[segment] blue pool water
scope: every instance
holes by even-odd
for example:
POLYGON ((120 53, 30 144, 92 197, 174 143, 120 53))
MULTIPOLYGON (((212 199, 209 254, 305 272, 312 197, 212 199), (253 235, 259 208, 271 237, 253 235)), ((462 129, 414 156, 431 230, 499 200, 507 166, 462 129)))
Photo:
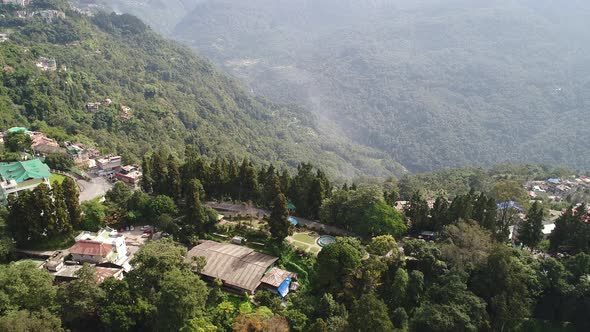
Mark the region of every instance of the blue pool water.
POLYGON ((291 224, 295 226, 298 225, 298 221, 294 218, 293 217, 289 217, 288 220, 291 224))

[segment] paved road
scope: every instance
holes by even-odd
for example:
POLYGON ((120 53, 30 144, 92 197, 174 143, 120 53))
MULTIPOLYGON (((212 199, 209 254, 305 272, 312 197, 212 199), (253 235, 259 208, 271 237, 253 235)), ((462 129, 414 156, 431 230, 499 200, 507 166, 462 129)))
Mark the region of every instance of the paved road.
POLYGON ((107 191, 111 189, 113 186, 106 178, 102 177, 94 177, 90 181, 80 180, 77 181, 80 187, 80 202, 91 200, 105 195, 107 191))

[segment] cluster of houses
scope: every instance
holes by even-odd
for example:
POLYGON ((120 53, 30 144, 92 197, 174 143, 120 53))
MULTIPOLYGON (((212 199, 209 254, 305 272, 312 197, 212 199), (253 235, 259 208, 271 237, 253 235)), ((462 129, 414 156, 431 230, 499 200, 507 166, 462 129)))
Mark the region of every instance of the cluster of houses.
POLYGON ((579 189, 590 189, 590 177, 584 176, 581 176, 563 180, 558 178, 550 178, 544 181, 530 181, 525 184, 525 188, 527 188, 530 199, 538 199, 546 196, 548 200, 558 202, 563 200, 568 195, 575 192, 579 189))
MULTIPOLYGON (((247 247, 230 243, 222 243, 206 240, 189 250, 185 261, 191 265, 196 257, 201 257, 205 259, 206 263, 203 269, 193 271, 207 281, 221 280, 225 290, 240 294, 253 294, 258 290, 268 290, 284 298, 291 292, 297 291, 300 287, 297 281, 297 274, 280 268, 275 265, 277 257, 257 252, 247 247)), ((86 264, 94 268, 97 276, 97 283, 102 283, 107 277, 113 277, 120 280, 133 268, 130 262, 134 254, 144 244, 131 241, 122 233, 107 227, 95 233, 91 232, 82 232, 76 238, 75 244, 63 251, 43 253, 20 250, 19 255, 27 257, 26 261, 31 261, 31 257, 35 258, 39 269, 45 269, 54 276, 56 283, 67 282, 78 278, 78 271, 86 264)))
MULTIPOLYGON (((55 10, 46 10, 32 11, 28 12, 24 10, 18 10, 13 13, 15 17, 22 18, 33 17, 38 16, 42 18, 47 24, 52 23, 54 19, 58 18, 62 19, 66 17, 65 13, 63 11, 55 10)), ((19 6, 25 8, 30 4, 30 0, 1 0, 0 4, 7 5, 12 5, 19 6)))
MULTIPOLYGON (((99 111, 101 107, 107 107, 111 105, 112 105, 113 101, 112 100, 107 98, 103 101, 99 102, 90 102, 86 104, 86 110, 90 113, 95 113, 99 111)), ((133 112, 131 108, 131 107, 124 105, 120 105, 119 112, 119 118, 123 120, 128 120, 132 118, 133 112)))
MULTIPOLYGON (((134 254, 128 249, 128 242, 124 234, 107 227, 95 233, 91 232, 82 232, 75 239, 75 244, 63 251, 45 253, 41 252, 19 251, 19 255, 26 257, 32 257, 40 269, 46 269, 50 274, 54 275, 56 283, 67 282, 78 278, 78 272, 86 263, 96 270, 97 279, 97 283, 102 283, 107 277, 113 277, 120 280, 125 276, 123 275, 131 270, 131 266, 129 263, 134 254)), ((138 247, 133 252, 137 251, 142 244, 136 243, 132 244, 138 247)))
POLYGON ((10 5, 15 5, 23 7, 29 6, 30 0, 1 0, 1 3, 5 5, 12 4, 10 5))
POLYGON ((68 154, 73 161, 77 170, 76 175, 83 178, 88 177, 82 170, 89 170, 100 176, 106 176, 113 181, 121 181, 132 186, 137 186, 142 176, 141 168, 134 165, 123 165, 121 156, 108 156, 100 157, 100 151, 95 148, 87 147, 81 143, 66 142, 62 145, 38 131, 31 131, 23 127, 13 127, 4 132, 0 132, 0 144, 4 144, 4 137, 11 133, 22 132, 29 136, 32 142, 31 149, 36 159, 28 155, 22 156, 23 160, 12 162, 0 162, 0 204, 6 204, 8 197, 12 194, 16 195, 25 190, 32 190, 42 183, 50 185, 51 169, 42 161, 45 156, 58 153, 68 154))

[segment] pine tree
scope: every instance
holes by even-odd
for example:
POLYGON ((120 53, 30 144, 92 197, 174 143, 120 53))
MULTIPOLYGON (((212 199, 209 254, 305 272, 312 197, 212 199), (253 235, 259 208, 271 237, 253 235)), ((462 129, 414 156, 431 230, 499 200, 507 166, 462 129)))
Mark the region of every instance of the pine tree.
POLYGON ((291 176, 288 170, 286 168, 281 174, 279 178, 280 182, 281 192, 284 193, 288 193, 290 189, 291 183, 291 176))
POLYGON ((319 219, 319 215, 322 202, 325 197, 325 192, 320 178, 315 178, 311 183, 307 197, 308 197, 308 205, 309 211, 308 213, 310 218, 315 219, 319 219))
POLYGON ((430 213, 432 222, 432 226, 434 231, 441 231, 443 227, 449 223, 449 206, 448 202, 446 198, 441 196, 438 196, 435 201, 430 213))
POLYGON ((32 200, 32 191, 23 191, 18 197, 10 195, 8 201, 9 213, 7 217, 7 224, 10 234, 12 234, 17 244, 21 246, 27 243, 34 234, 32 234, 38 226, 35 225, 38 221, 31 208, 32 200))
POLYGON ((406 215, 412 222, 413 228, 420 230, 431 230, 432 226, 429 219, 429 208, 426 200, 422 196, 419 192, 415 192, 412 196, 405 210, 406 215))
POLYGON ((177 159, 171 154, 170 154, 167 161, 167 171, 168 195, 176 201, 180 200, 181 194, 181 180, 180 176, 179 163, 177 159))
POLYGON ((281 192, 280 182, 279 178, 275 173, 271 173, 265 180, 265 184, 262 196, 263 204, 267 207, 271 207, 274 201, 276 196, 281 192))
POLYGON ((55 211, 55 228, 53 234, 48 234, 48 236, 53 236, 57 235, 68 234, 72 232, 72 226, 69 215, 67 207, 65 195, 64 191, 62 187, 58 182, 54 182, 52 189, 53 202, 55 211))
POLYGON ((244 159, 240 167, 239 174, 240 181, 239 194, 239 200, 243 201, 248 200, 255 201, 258 197, 258 186, 257 173, 254 167, 248 160, 249 159, 244 159))
POLYGON ((201 201, 201 197, 204 196, 204 191, 201 182, 196 179, 192 179, 190 184, 186 199, 185 213, 183 233, 188 236, 198 234, 202 234, 205 229, 206 229, 207 217, 206 213, 201 201))
POLYGON ((58 226, 55 215, 55 207, 52 201, 51 192, 50 187, 43 183, 35 188, 32 193, 33 194, 33 198, 31 206, 35 220, 33 224, 37 227, 33 233, 33 234, 37 239, 41 239, 45 237, 49 234, 56 234, 58 226))
POLYGON ((167 193, 167 179, 168 175, 167 168, 167 161, 163 151, 159 151, 152 156, 151 161, 151 171, 153 182, 153 192, 158 195, 167 193))
POLYGON ((153 189, 153 182, 151 164, 152 166, 152 161, 150 157, 148 156, 144 156, 142 160, 142 177, 140 181, 141 188, 144 192, 149 193, 151 193, 153 189))
POLYGON ((272 239, 277 242, 282 242, 289 234, 291 225, 288 220, 289 215, 286 197, 280 192, 276 197, 272 208, 270 217, 268 222, 272 239))
POLYGON ((543 220, 544 214, 542 205, 536 200, 531 207, 528 212, 527 219, 523 223, 521 227, 518 231, 518 239, 525 245, 530 248, 535 248, 540 242, 543 238, 543 220))
POLYGON ((66 177, 61 185, 62 188, 69 219, 71 226, 75 229, 80 229, 82 221, 81 214, 82 211, 80 206, 79 197, 79 190, 78 186, 74 180, 70 177, 66 177))

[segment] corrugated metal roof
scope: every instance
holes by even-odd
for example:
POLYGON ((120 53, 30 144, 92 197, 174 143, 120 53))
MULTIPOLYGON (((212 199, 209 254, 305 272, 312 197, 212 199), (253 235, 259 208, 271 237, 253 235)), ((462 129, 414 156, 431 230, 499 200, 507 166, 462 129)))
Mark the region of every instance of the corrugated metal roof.
POLYGON ((262 283, 267 284, 274 287, 279 287, 284 281, 286 279, 290 277, 296 277, 296 274, 293 273, 285 270, 280 269, 276 267, 274 267, 268 272, 267 272, 261 280, 262 283))
POLYGON ((227 243, 220 243, 213 241, 206 241, 201 244, 193 248, 188 252, 187 257, 189 261, 196 256, 204 257, 207 263, 201 274, 213 278, 219 278, 229 286, 240 288, 252 292, 260 285, 262 278, 266 270, 279 258, 256 252, 252 249, 227 243))
POLYGON ((70 253, 75 254, 106 257, 113 251, 113 246, 110 244, 99 242, 84 240, 82 240, 75 243, 69 250, 70 253))

